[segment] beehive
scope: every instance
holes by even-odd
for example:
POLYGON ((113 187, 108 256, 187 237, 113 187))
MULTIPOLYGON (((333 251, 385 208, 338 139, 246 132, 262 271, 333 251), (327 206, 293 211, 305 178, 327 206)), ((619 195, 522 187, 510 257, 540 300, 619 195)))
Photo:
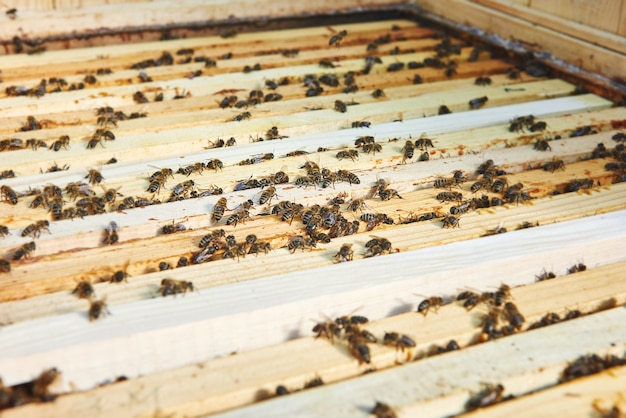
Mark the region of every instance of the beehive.
MULTIPOLYGON (((622 369, 556 386, 565 366, 584 354, 624 355, 624 205, 623 136, 626 120, 618 77, 624 54, 602 51, 581 61, 583 76, 553 69, 558 62, 516 57, 458 31, 416 20, 411 6, 390 8, 383 3, 375 5, 385 18, 342 16, 320 26, 319 20, 271 23, 279 29, 236 33, 229 28, 170 28, 167 40, 117 44, 104 38, 65 39, 73 49, 57 50, 62 38, 48 33, 50 51, 2 57, 2 181, 4 202, 0 206, 0 223, 9 229, 0 244, 11 271, 0 273, 2 336, 0 367, 3 384, 18 393, 43 371, 55 368, 61 373, 49 389, 53 402, 32 403, 2 411, 5 416, 201 416, 214 413, 239 416, 368 415, 377 401, 390 405, 399 416, 444 416, 462 413, 481 391, 502 385, 502 397, 517 398, 480 410, 481 415, 526 413, 588 415, 620 404, 626 377, 622 369), (489 312, 500 312, 490 298, 470 311, 454 300, 460 291, 496 292, 504 283, 512 288, 509 298, 525 318, 522 328, 506 336, 507 314, 497 314, 500 331, 482 332, 489 312), (366 316, 376 342, 349 344, 341 333, 331 342, 310 331, 317 324, 345 315, 366 316), (381 344, 388 331, 408 335, 417 345, 401 350, 381 344), (163 279, 192 283, 184 294, 166 295, 163 279), (577 316, 582 316, 528 331, 549 314, 577 316), (78 298, 73 290, 84 281, 93 284, 93 301, 78 298), (90 322, 88 310, 95 300, 108 304, 98 319, 90 322), (419 314, 430 297, 442 297, 443 305, 419 314), (453 339, 461 349, 435 356, 453 339), (214 215, 221 198, 227 199, 222 219, 214 215), (36 232, 28 226, 46 220, 50 225, 36 232), (275 397, 279 384, 294 395, 275 397), (66 190, 55 200, 52 185, 66 190), (301 390, 319 379, 325 386, 301 390), (202 238, 223 228, 214 241, 202 238), (350 253, 340 254, 342 245, 352 245, 350 253), (34 241, 34 251, 19 250, 34 241), (540 281, 550 271, 558 277, 540 281), (357 347, 368 346, 369 358, 357 347), (283 171, 290 181, 277 181, 283 171), (329 210, 333 199, 344 200, 329 210)), ((481 6, 462 1, 446 15, 436 2, 422 2, 423 10, 465 23, 458 13, 477 16, 481 6)), ((191 22, 189 4, 162 21, 165 5, 157 3, 152 16, 158 23, 191 22)), ((20 11, 8 24, 31 28, 43 16, 20 11)), ((219 19, 228 13, 213 4, 197 7, 219 19)), ((296 7, 280 11, 277 4, 268 16, 304 13, 296 7)), ((120 6, 100 6, 105 17, 125 9, 120 6)), ((74 12, 66 12, 69 22, 81 22, 74 12)), ((154 5, 135 5, 147 14, 154 5)), ((41 52, 33 42, 24 51, 41 52)))

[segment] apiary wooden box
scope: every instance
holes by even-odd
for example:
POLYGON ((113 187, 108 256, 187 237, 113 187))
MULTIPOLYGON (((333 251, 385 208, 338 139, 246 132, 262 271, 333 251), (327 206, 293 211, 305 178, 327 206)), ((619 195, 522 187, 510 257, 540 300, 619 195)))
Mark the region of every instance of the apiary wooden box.
POLYGON ((626 2, 553 2, 489 0, 390 1, 277 2, 5 1, 0 29, 1 52, 0 221, 7 233, 0 237, 0 372, 1 416, 162 416, 450 416, 468 412, 481 416, 597 416, 625 410, 626 264, 626 191, 624 180, 626 2), (575 379, 596 367, 607 371, 575 379))

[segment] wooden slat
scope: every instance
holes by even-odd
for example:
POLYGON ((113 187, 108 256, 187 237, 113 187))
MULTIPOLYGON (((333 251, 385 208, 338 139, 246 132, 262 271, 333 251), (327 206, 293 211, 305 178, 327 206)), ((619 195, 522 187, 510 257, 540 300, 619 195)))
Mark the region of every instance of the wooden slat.
MULTIPOLYGON (((211 413, 242 406, 271 395, 277 385, 282 384, 292 391, 301 388, 304 383, 319 376, 328 384, 360 375, 365 368, 346 355, 345 350, 339 343, 333 346, 326 341, 309 338, 301 338, 278 345, 222 358, 84 392, 61 397, 55 405, 34 405, 9 412, 8 417, 15 418, 35 413, 53 417, 81 415, 95 404, 106 402, 111 406, 105 412, 119 417, 145 415, 158 408, 163 414, 192 415, 211 413), (137 398, 158 390, 163 395, 153 401, 128 403, 122 394, 132 394, 137 398), (178 383, 192 379, 194 385, 182 386, 178 383)), ((548 311, 564 315, 568 309, 578 309, 584 312, 596 310, 609 297, 625 298, 626 290, 618 283, 624 262, 601 267, 529 286, 514 288, 512 292, 515 302, 525 316, 527 325, 537 320, 548 311)), ((485 309, 478 307, 470 315, 459 305, 445 305, 435 315, 431 313, 426 318, 414 313, 405 313, 368 323, 367 329, 379 336, 392 330, 410 335, 419 345, 411 355, 418 357, 425 355, 433 345, 444 345, 452 338, 463 348, 471 342, 478 331, 476 327, 477 318, 485 309)), ((406 356, 391 349, 372 345, 372 367, 380 370, 397 365, 406 356)), ((402 310, 412 309, 413 302, 409 302, 402 310)))
POLYGON ((583 0, 555 0, 547 2, 543 1, 531 0, 530 7, 559 17, 603 30, 609 32, 614 33, 618 30, 619 14, 621 6, 621 1, 605 0, 599 0, 592 2, 587 2, 583 0))
POLYGON ((619 3, 614 1, 590 3, 588 8, 604 8, 604 13, 610 15, 610 21, 592 18, 592 14, 586 15, 585 2, 579 2, 575 6, 569 5, 563 8, 562 2, 537 2, 531 7, 526 7, 503 0, 475 0, 476 2, 485 6, 514 16, 584 41, 613 50, 622 54, 626 54, 626 38, 616 34, 618 26, 619 10, 607 11, 609 7, 619 7, 619 3), (542 3, 546 5, 555 6, 562 11, 577 9, 585 18, 585 22, 556 14, 552 11, 543 10, 542 3), (602 22, 600 26, 591 22, 602 22))
POLYGON ((419 3, 419 8, 454 22, 476 27, 499 36, 504 39, 518 40, 526 47, 539 52, 547 52, 560 59, 570 64, 591 72, 601 74, 607 78, 619 80, 621 76, 621 68, 626 68, 626 58, 623 54, 619 54, 567 36, 546 28, 542 28, 514 17, 471 2, 466 0, 448 0, 442 1, 424 0, 419 3), (580 51, 586 51, 582 57, 580 51))

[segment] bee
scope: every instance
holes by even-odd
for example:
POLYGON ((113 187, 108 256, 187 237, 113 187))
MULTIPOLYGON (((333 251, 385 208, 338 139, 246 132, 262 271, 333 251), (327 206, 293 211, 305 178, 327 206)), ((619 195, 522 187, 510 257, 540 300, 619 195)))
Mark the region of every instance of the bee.
POLYGON ((159 271, 163 271, 172 269, 172 265, 164 261, 161 261, 159 264, 159 271))
POLYGON ((31 253, 36 250, 36 245, 34 241, 24 244, 16 250, 12 258, 13 261, 17 261, 26 258, 30 257, 31 253))
POLYGON ((368 258, 384 254, 385 252, 390 253, 392 247, 390 241, 384 238, 373 238, 365 244, 367 250, 365 254, 364 252, 364 257, 368 258))
POLYGON ((127 283, 127 278, 131 275, 126 272, 127 268, 129 264, 128 260, 124 266, 125 267, 121 270, 115 271, 111 276, 108 281, 111 283, 121 283, 122 281, 126 281, 127 283))
POLYGON ((446 188, 450 189, 451 187, 455 185, 455 181, 452 179, 450 179, 439 177, 434 180, 433 185, 434 188, 446 188))
POLYGON ((41 220, 29 225, 22 231, 21 236, 23 237, 30 236, 35 239, 40 237, 41 231, 44 230, 50 233, 49 228, 49 220, 41 220))
POLYGON ((354 144, 357 148, 365 145, 366 144, 374 143, 375 141, 374 137, 372 136, 361 136, 356 139, 354 144))
POLYGON ((387 68, 387 71, 390 72, 394 72, 402 70, 405 66, 406 65, 402 62, 391 63, 387 68))
POLYGON ((416 344, 413 339, 403 334, 399 334, 395 332, 385 333, 383 339, 383 345, 393 346, 402 351, 412 348, 416 346, 416 344))
POLYGON ((220 170, 224 169, 223 168, 223 164, 221 160, 217 159, 210 159, 205 163, 205 167, 208 169, 212 169, 216 171, 219 169, 220 170))
POLYGON ((529 127, 529 130, 532 132, 536 132, 545 130, 547 127, 547 126, 546 122, 542 121, 540 121, 533 124, 529 127))
POLYGON ((94 296, 95 296, 95 292, 90 282, 82 280, 77 285, 72 292, 72 294, 76 294, 78 298, 85 299, 89 299, 94 296))
POLYGON ((270 186, 261 193, 259 200, 259 204, 263 205, 263 204, 267 203, 269 204, 270 203, 272 198, 277 196, 275 187, 271 186, 270 186))
POLYGON ((443 228, 455 228, 460 227, 459 220, 459 216, 449 215, 445 216, 442 220, 443 225, 443 228))
POLYGON ((391 198, 396 197, 400 199, 402 199, 402 198, 397 191, 398 190, 386 188, 383 189, 381 188, 380 187, 377 193, 382 201, 390 200, 391 198))
POLYGON ((18 194, 11 188, 8 186, 4 185, 0 187, 0 195, 2 195, 3 196, 5 201, 7 201, 13 205, 16 205, 18 202, 18 194))
POLYGON ((486 384, 484 389, 479 392, 475 394, 466 402, 465 406, 465 410, 470 411, 489 406, 494 404, 502 400, 503 396, 504 389, 503 385, 499 384, 495 385, 491 384, 486 384))
POLYGON ((246 111, 240 114, 239 114, 232 119, 232 121, 240 122, 241 121, 251 118, 251 113, 246 111))
POLYGON ((181 223, 177 223, 175 224, 173 220, 171 225, 167 224, 160 228, 159 233, 162 234, 173 234, 173 233, 185 231, 187 229, 185 225, 181 223))
POLYGON ((39 148, 41 147, 45 148, 49 148, 46 142, 42 140, 36 139, 28 139, 25 143, 25 147, 26 147, 30 148, 35 151, 39 148))
POLYGON ((426 149, 427 151, 428 147, 429 147, 433 148, 434 146, 432 140, 428 138, 423 134, 420 138, 415 141, 415 147, 417 147, 421 149, 422 150, 426 149))
POLYGON ((4 237, 8 235, 9 233, 9 229, 8 227, 4 225, 0 225, 0 237, 4 237))
POLYGON ((491 85, 492 81, 490 77, 485 76, 481 76, 476 78, 474 84, 480 86, 482 86, 491 85))
POLYGON ((133 95, 133 99, 136 103, 141 104, 149 103, 148 102, 148 100, 144 94, 140 91, 136 91, 133 95))
POLYGON ((340 46, 340 43, 347 34, 347 30, 343 30, 338 33, 332 36, 329 41, 329 46, 336 44, 337 48, 341 47, 340 46))
POLYGON ((565 165, 563 161, 555 158, 554 157, 552 161, 545 162, 541 167, 544 171, 551 171, 552 173, 558 169, 565 170, 565 165))
POLYGON ((351 127, 354 128, 370 128, 371 124, 371 122, 367 121, 356 121, 351 123, 351 127))
POLYGON ((227 210, 227 199, 225 198, 220 198, 215 205, 213 209, 212 218, 213 222, 219 222, 222 218, 224 214, 225 210, 227 210))
POLYGON ((372 92, 372 97, 376 99, 378 99, 386 96, 383 90, 381 89, 377 89, 372 92))
POLYGON ((344 102, 339 100, 335 100, 334 109, 336 111, 341 113, 345 113, 347 110, 347 106, 344 102))
POLYGON ((223 108, 231 107, 235 105, 236 104, 238 100, 237 96, 236 96, 232 95, 234 96, 229 96, 224 98, 220 103, 220 107, 223 108))
POLYGON ((11 270, 11 266, 9 261, 4 259, 0 259, 0 273, 9 273, 11 270))
POLYGON ((312 329, 312 332, 316 333, 316 338, 323 337, 329 339, 332 343, 334 338, 340 336, 341 332, 341 328, 336 322, 332 321, 328 321, 326 322, 317 323, 312 329))
POLYGON ((182 195, 182 196, 186 196, 195 186, 195 182, 192 180, 187 180, 176 185, 172 190, 172 198, 175 198, 182 195))
POLYGON ((164 297, 171 295, 175 295, 180 293, 184 294, 188 291, 194 291, 195 289, 193 283, 189 281, 183 281, 165 278, 161 282, 161 286, 157 293, 161 294, 164 297))
POLYGON ((479 166, 476 171, 477 174, 483 174, 489 170, 495 167, 494 161, 490 159, 488 159, 479 166))
POLYGON ((242 205, 236 212, 229 217, 228 218, 226 222, 226 225, 231 225, 236 226, 240 221, 242 222, 246 219, 250 218, 248 207, 246 207, 242 205))
POLYGON ((375 154, 377 152, 382 152, 382 145, 380 144, 373 143, 369 143, 364 145, 363 146, 363 151, 367 154, 371 153, 375 154))
POLYGON ((356 335, 350 335, 349 340, 349 344, 348 346, 350 354, 358 360, 359 364, 371 362, 370 352, 369 348, 366 343, 364 343, 363 339, 356 335))
POLYGON ((353 149, 349 150, 344 150, 337 153, 336 157, 339 161, 346 158, 350 158, 353 162, 357 159, 359 154, 357 150, 351 150, 353 149))
MULTIPOLYGON (((65 171, 69 170, 70 166, 69 164, 65 164, 62 166, 60 166, 56 163, 55 163, 46 169, 46 173, 57 172, 61 171, 65 171)), ((1 179, 3 177, 1 176, 0 176, 1 179)))
POLYGON ((335 255, 334 258, 336 262, 345 262, 352 261, 353 259, 353 255, 354 253, 352 249, 352 244, 343 244, 335 255))
POLYGON ((587 269, 586 265, 582 263, 578 263, 569 268, 568 267, 567 274, 573 274, 579 272, 585 271, 587 269))
POLYGON ((443 298, 434 296, 424 300, 418 305, 417 312, 422 313, 425 317, 431 308, 437 313, 439 308, 443 303, 443 298))
POLYGON ((537 139, 532 148, 538 151, 546 151, 550 150, 551 152, 551 148, 547 140, 543 139, 537 139))
POLYGON ((95 185, 101 183, 104 179, 104 178, 101 173, 97 170, 93 169, 88 169, 88 174, 83 178, 88 179, 89 179, 89 183, 93 185, 95 185))
POLYGON ((199 173, 197 174, 202 174, 202 172, 205 168, 205 164, 201 162, 199 162, 183 167, 178 168, 177 174, 182 174, 187 176, 187 177, 195 172, 199 173))
POLYGON ((441 202, 451 202, 453 201, 460 202, 464 199, 462 193, 458 192, 453 192, 449 191, 451 192, 442 192, 438 194, 437 193, 436 199, 440 201, 441 202))
POLYGON ((507 186, 508 186, 508 182, 506 178, 502 177, 497 177, 491 184, 491 191, 495 193, 502 193, 507 186))
POLYGON ((465 291, 458 294, 456 300, 459 301, 463 301, 463 307, 470 311, 477 305, 481 302, 481 296, 474 292, 469 291, 465 291))
POLYGON ((519 331, 522 327, 525 319, 519 311, 516 305, 511 302, 505 302, 503 312, 505 318, 509 321, 510 325, 516 330, 519 331))
POLYGON ((97 320, 104 317, 108 314, 111 314, 108 310, 107 305, 104 298, 101 300, 95 300, 97 301, 90 300, 90 306, 88 312, 88 316, 90 321, 97 320))
POLYGON ((301 249, 303 251, 307 248, 311 250, 314 247, 316 247, 316 244, 314 240, 305 238, 301 235, 291 237, 290 241, 288 245, 288 249, 293 255, 297 249, 301 249))
POLYGON ((484 96, 482 97, 473 99, 469 101, 469 105, 470 109, 478 109, 484 106, 488 100, 488 96, 484 96))

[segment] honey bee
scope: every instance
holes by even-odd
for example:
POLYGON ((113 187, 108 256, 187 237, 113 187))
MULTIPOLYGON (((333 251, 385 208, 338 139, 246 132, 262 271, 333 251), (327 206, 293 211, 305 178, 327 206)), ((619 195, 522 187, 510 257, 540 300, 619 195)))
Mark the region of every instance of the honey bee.
POLYGON ((371 360, 370 351, 365 339, 356 334, 351 334, 348 338, 349 343, 348 346, 350 354, 358 360, 359 364, 366 363, 370 364, 371 360))
POLYGON ((187 180, 176 185, 172 190, 172 198, 175 198, 182 195, 183 196, 187 196, 190 191, 195 187, 195 182, 192 180, 187 180))
POLYGON ((358 210, 362 211, 367 207, 364 200, 362 199, 352 199, 349 203, 347 207, 347 210, 354 212, 358 210))
POLYGON ((269 204, 270 203, 272 198, 277 196, 275 187, 271 186, 270 186, 262 192, 259 198, 259 204, 263 205, 263 204, 267 203, 269 204))
POLYGON ((129 261, 127 261, 124 266, 123 269, 116 271, 112 274, 108 281, 111 283, 120 283, 123 281, 129 282, 127 280, 127 278, 131 276, 126 271, 129 265, 129 261))
POLYGON ((567 274, 573 274, 579 272, 585 271, 587 269, 586 265, 582 263, 579 263, 572 266, 567 270, 567 274))
POLYGON ((9 273, 11 270, 11 266, 9 261, 4 259, 0 259, 0 273, 9 273))
POLYGON ((484 96, 482 97, 473 99, 469 101, 469 105, 470 109, 478 109, 484 106, 488 100, 488 96, 484 96))
POLYGON ((348 34, 346 30, 342 30, 336 34, 331 37, 329 41, 329 46, 336 44, 337 48, 339 48, 340 44, 344 37, 348 34))
POLYGON ((502 400, 503 396, 504 389, 503 385, 499 384, 495 385, 491 384, 486 384, 484 389, 479 392, 475 394, 466 402, 465 407, 465 411, 471 411, 492 405, 502 400))
POLYGON ((455 228, 460 227, 459 218, 460 220, 459 216, 449 215, 442 218, 443 228, 455 228))
POLYGON ((293 255, 297 249, 301 249, 303 251, 306 249, 312 250, 311 249, 316 246, 316 241, 312 239, 303 237, 301 234, 297 236, 291 237, 290 241, 288 245, 288 249, 293 255))
POLYGON ((76 294, 78 298, 86 299, 90 299, 93 296, 95 296, 95 293, 93 287, 90 282, 83 280, 81 280, 77 285, 72 292, 72 294, 76 294))
POLYGON ((354 253, 352 249, 352 244, 343 244, 335 255, 334 258, 336 262, 345 262, 352 261, 353 259, 353 255, 354 253))
POLYGON ((41 147, 45 148, 49 148, 46 142, 42 140, 36 139, 28 139, 25 143, 25 147, 30 148, 35 151, 39 148, 41 147))
POLYGON ((415 347, 416 343, 408 336, 403 334, 399 334, 395 332, 385 333, 383 340, 383 345, 393 346, 402 351, 415 347))
POLYGON ((31 253, 36 250, 36 245, 34 241, 24 244, 16 250, 12 258, 13 261, 17 261, 26 258, 30 257, 31 253))
POLYGON ((335 337, 339 337, 341 333, 341 328, 336 322, 332 321, 328 321, 324 322, 318 323, 313 327, 312 332, 317 333, 315 338, 324 337, 328 339, 332 342, 335 337))
POLYGON ((547 127, 547 123, 543 121, 540 121, 533 124, 529 127, 529 130, 532 132, 542 131, 546 129, 547 127))
POLYGON ((476 78, 474 84, 480 86, 482 86, 491 85, 492 81, 490 77, 485 76, 481 76, 476 78))
POLYGON ((558 169, 565 170, 565 165, 563 161, 555 158, 554 157, 552 161, 545 162, 541 167, 544 171, 551 171, 552 173, 558 169))
POLYGON ((49 402, 55 400, 56 396, 49 393, 49 386, 53 384, 55 380, 59 377, 61 373, 56 368, 52 368, 43 371, 38 378, 30 382, 31 391, 33 396, 39 400, 43 402, 49 402))
POLYGON ((189 281, 184 281, 165 278, 161 282, 161 286, 157 293, 161 294, 164 297, 171 295, 175 295, 180 293, 184 294, 188 291, 194 291, 195 289, 193 283, 189 281))
POLYGON ((424 300, 418 305, 417 312, 422 314, 426 316, 430 309, 434 309, 435 313, 437 313, 439 308, 443 303, 443 298, 434 296, 424 300))
POLYGON ((420 138, 415 141, 415 147, 422 149, 420 150, 428 149, 428 147, 434 148, 434 146, 432 140, 426 137, 424 133, 420 138))
POLYGON ((8 235, 9 233, 9 229, 8 227, 4 225, 0 225, 0 237, 4 237, 8 235))
POLYGON ((335 110, 338 112, 343 113, 347 112, 347 105, 343 101, 337 100, 336 99, 334 106, 334 110, 335 110))
POLYGON ((403 151, 403 163, 405 163, 407 159, 412 159, 414 154, 415 147, 413 141, 409 140, 407 140, 404 146, 401 150, 402 153, 403 151))
POLYGON ((364 153, 369 154, 371 153, 374 154, 377 152, 382 152, 382 146, 381 144, 373 143, 364 144, 362 148, 364 153))
POLYGON ((437 193, 436 199, 440 201, 441 202, 451 202, 453 201, 460 202, 464 199, 462 193, 458 192, 442 192, 438 194, 437 193))
POLYGON ((344 150, 337 153, 336 156, 337 159, 340 160, 347 158, 349 158, 353 161, 355 161, 355 159, 358 159, 359 154, 357 150, 351 150, 353 149, 349 150, 344 150))
POLYGON ((384 403, 377 401, 374 407, 370 413, 377 418, 397 418, 397 415, 393 409, 388 405, 384 403))
POLYGON ((148 100, 144 94, 140 91, 136 91, 133 95, 133 99, 136 103, 141 104, 149 103, 148 102, 148 100))
POLYGON ((88 312, 88 316, 90 321, 97 320, 104 317, 111 313, 108 309, 106 304, 105 299, 99 300, 94 300, 89 299, 90 305, 88 312))
POLYGON ((217 159, 210 159, 205 163, 205 167, 208 169, 212 169, 216 171, 218 170, 222 170, 223 168, 223 164, 221 160, 217 159))
POLYGON ((30 236, 35 239, 40 237, 41 231, 44 230, 50 233, 49 228, 49 220, 41 220, 29 225, 22 231, 21 236, 23 237, 30 236))
POLYGON ((67 135, 62 135, 59 139, 55 141, 50 145, 50 149, 54 151, 58 151, 62 148, 67 150, 70 144, 70 137, 67 135))
POLYGON ((88 169, 88 174, 83 178, 88 179, 89 179, 89 183, 93 185, 95 185, 101 183, 104 179, 104 178, 101 173, 97 170, 93 169, 88 169))
POLYGON ((519 311, 517 307, 514 303, 510 302, 505 302, 503 312, 505 318, 509 321, 510 324, 514 329, 519 331, 523 325, 525 319, 519 311))
POLYGON ((5 201, 7 201, 13 205, 16 205, 18 202, 18 194, 11 188, 8 186, 4 185, 0 187, 0 193, 3 197, 5 201))
POLYGON ((436 188, 446 188, 450 189, 451 187, 455 185, 455 181, 452 179, 450 179, 439 177, 433 181, 433 187, 436 188))
POLYGON ((212 220, 215 222, 219 222, 222 218, 224 214, 225 210, 227 210, 227 199, 225 198, 220 198, 215 205, 213 211, 212 216, 212 220))
POLYGON ((251 118, 251 113, 246 111, 240 114, 239 114, 232 119, 232 121, 236 121, 238 122, 251 118))

